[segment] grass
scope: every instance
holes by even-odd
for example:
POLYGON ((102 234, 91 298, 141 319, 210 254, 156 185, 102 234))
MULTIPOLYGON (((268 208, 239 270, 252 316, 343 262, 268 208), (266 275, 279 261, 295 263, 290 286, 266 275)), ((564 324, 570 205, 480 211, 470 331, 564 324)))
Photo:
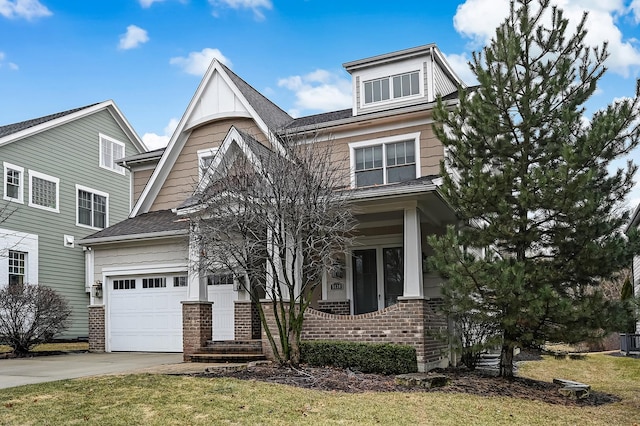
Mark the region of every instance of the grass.
MULTIPOLYGON (((70 351, 88 351, 89 347, 88 342, 70 342, 66 343, 46 343, 35 346, 32 350, 32 352, 47 352, 70 351)), ((10 346, 4 345, 0 345, 0 353, 5 353, 13 351, 10 346)))
POLYGON ((449 393, 374 393, 354 394, 314 391, 273 384, 221 378, 211 379, 180 376, 142 375, 107 376, 47 383, 0 390, 0 424, 32 425, 39 424, 161 425, 206 424, 254 425, 322 424, 359 425, 377 424, 414 425, 418 424, 457 425, 461 424, 494 425, 630 424, 636 421, 639 412, 638 397, 640 393, 640 360, 600 355, 590 355, 584 360, 558 360, 548 357, 541 361, 528 363, 521 368, 521 375, 546 380, 561 377, 590 383, 595 390, 616 394, 622 398, 621 402, 598 407, 567 407, 514 398, 490 397, 449 393))

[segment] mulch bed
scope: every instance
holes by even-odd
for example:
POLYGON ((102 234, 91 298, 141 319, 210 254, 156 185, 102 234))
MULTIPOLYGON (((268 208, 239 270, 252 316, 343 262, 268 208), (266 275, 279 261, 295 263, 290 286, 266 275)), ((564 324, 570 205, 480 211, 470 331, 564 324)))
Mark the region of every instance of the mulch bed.
POLYGON ((360 373, 344 369, 303 366, 296 368, 279 367, 271 365, 254 365, 238 371, 227 369, 213 369, 209 372, 192 375, 200 377, 229 377, 244 380, 253 380, 287 385, 316 390, 345 392, 349 393, 372 392, 433 392, 464 393, 482 396, 500 396, 526 399, 567 406, 596 406, 620 401, 616 396, 592 391, 590 396, 584 399, 575 401, 561 395, 558 390, 561 386, 551 383, 517 377, 511 381, 464 369, 446 369, 434 371, 448 376, 449 384, 445 387, 429 389, 407 387, 396 384, 393 376, 360 373))

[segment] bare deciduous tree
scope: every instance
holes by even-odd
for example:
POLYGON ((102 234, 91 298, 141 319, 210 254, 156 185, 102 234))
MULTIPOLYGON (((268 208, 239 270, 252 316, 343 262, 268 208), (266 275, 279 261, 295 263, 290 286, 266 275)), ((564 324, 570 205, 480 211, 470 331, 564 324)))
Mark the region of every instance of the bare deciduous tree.
POLYGON ((346 170, 331 158, 330 144, 304 143, 289 135, 280 138, 283 150, 270 150, 245 133, 243 137, 245 150, 236 145, 224 152, 220 152, 209 175, 196 193, 195 212, 192 216, 194 240, 200 249, 200 262, 198 266, 201 271, 223 271, 234 276, 235 280, 247 291, 258 309, 261 321, 277 361, 283 364, 298 364, 300 359, 300 338, 305 312, 311 301, 311 293, 322 281, 322 275, 336 267, 336 256, 345 252, 351 244, 354 222, 347 196, 342 190, 347 181, 346 170), (268 323, 261 302, 267 299, 273 313, 273 322, 268 323))
POLYGON ((0 289, 0 341, 12 347, 15 356, 23 356, 29 353, 34 345, 48 341, 68 327, 68 319, 71 314, 71 310, 66 300, 55 291, 49 287, 32 284, 15 284, 0 289))

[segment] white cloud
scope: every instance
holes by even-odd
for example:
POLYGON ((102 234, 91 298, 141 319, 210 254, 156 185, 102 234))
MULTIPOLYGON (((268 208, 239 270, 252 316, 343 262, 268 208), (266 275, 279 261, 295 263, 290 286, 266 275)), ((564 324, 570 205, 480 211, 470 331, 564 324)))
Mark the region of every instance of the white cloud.
POLYGON ((151 7, 152 4, 155 3, 163 2, 165 0, 139 0, 140 5, 144 8, 148 8, 151 7))
POLYGON ((345 78, 338 74, 320 69, 303 76, 292 76, 278 80, 278 85, 294 92, 296 99, 295 104, 295 108, 288 112, 293 116, 299 116, 302 110, 327 111, 348 108, 352 105, 351 91, 352 91, 350 79, 345 78))
POLYGON ((635 21, 636 24, 640 23, 640 0, 633 0, 629 7, 630 10, 633 14, 635 21))
POLYGON ((154 133, 145 133, 142 137, 143 141, 149 150, 153 150, 166 147, 169 141, 179 122, 179 120, 175 118, 171 118, 169 122, 162 131, 165 132, 161 135, 154 133))
POLYGON ((127 50, 135 48, 149 41, 147 31, 135 25, 128 25, 126 33, 121 35, 119 43, 118 48, 122 50, 127 50))
MULTIPOLYGON (((640 16, 640 0, 634 0, 631 6, 627 8, 622 0, 552 0, 552 4, 559 6, 564 12, 564 16, 570 20, 570 32, 580 20, 584 11, 589 12, 587 23, 588 32, 585 40, 586 44, 593 46, 600 46, 603 40, 608 40, 608 47, 610 54, 607 65, 611 70, 624 76, 628 76, 630 68, 640 66, 640 50, 634 45, 635 39, 625 39, 620 29, 616 24, 616 19, 634 12, 636 21, 640 16)), ((495 29, 509 13, 509 0, 467 0, 458 7, 454 20, 454 28, 462 35, 471 39, 471 47, 476 49, 488 43, 495 33, 495 29)), ((537 2, 532 4, 537 8, 537 2)))
POLYGON ((187 57, 174 57, 170 59, 170 64, 179 66, 186 72, 193 75, 202 76, 206 71, 214 58, 216 59, 225 65, 231 68, 231 61, 222 54, 220 50, 209 48, 204 48, 201 52, 190 52, 187 57))
POLYGON ((19 18, 30 20, 42 17, 52 16, 52 12, 37 0, 0 0, 0 15, 10 19, 19 18))
POLYGON ((273 6, 271 0, 209 0, 210 5, 214 7, 213 16, 218 16, 217 8, 228 7, 236 10, 247 9, 252 9, 254 16, 257 20, 264 20, 265 17, 262 9, 271 10, 273 6))
POLYGON ((446 60, 463 82, 469 86, 473 86, 478 84, 476 77, 469 67, 470 58, 468 57, 466 53, 461 54, 445 54, 446 60))
MULTIPOLYGON (((12 62, 7 62, 6 64, 9 69, 15 71, 16 71, 19 69, 18 65, 12 62)), ((6 56, 5 53, 0 51, 0 68, 2 68, 5 64, 4 59, 5 61, 6 56)))

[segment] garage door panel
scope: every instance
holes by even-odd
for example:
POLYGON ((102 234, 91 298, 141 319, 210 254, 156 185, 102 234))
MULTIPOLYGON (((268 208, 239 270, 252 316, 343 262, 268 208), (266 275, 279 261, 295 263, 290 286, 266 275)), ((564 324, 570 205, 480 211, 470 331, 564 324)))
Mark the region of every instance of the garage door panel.
POLYGON ((148 288, 142 288, 138 285, 135 289, 114 290, 110 285, 109 310, 109 328, 110 350, 115 351, 181 352, 182 352, 182 308, 181 301, 186 300, 187 292, 186 287, 148 288))

